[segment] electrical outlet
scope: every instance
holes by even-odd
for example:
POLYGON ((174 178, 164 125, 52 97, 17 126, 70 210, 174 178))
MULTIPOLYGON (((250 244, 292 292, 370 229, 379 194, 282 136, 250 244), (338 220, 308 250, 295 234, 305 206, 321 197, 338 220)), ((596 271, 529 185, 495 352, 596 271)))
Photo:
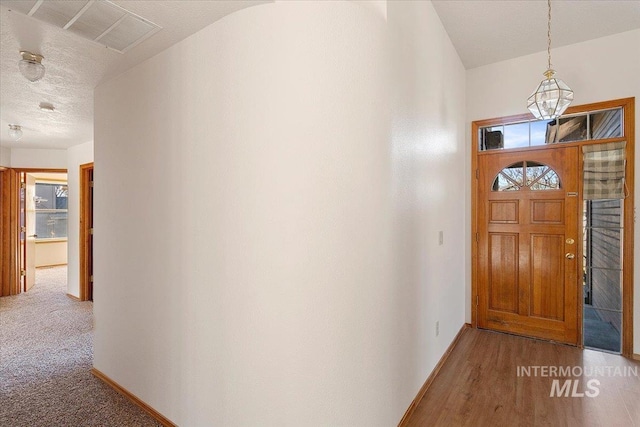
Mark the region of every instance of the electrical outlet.
POLYGON ((444 240, 443 231, 439 231, 439 245, 443 245, 444 240))
POLYGON ((437 336, 439 336, 439 321, 436 321, 435 327, 436 335, 437 336))

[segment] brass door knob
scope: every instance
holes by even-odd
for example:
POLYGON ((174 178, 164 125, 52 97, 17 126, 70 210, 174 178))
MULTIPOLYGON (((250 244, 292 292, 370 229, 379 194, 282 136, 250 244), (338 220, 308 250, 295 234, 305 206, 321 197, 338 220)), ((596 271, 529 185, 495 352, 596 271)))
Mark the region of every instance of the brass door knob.
POLYGON ((568 259, 573 259, 575 258, 575 254, 571 253, 566 253, 565 257, 568 259))

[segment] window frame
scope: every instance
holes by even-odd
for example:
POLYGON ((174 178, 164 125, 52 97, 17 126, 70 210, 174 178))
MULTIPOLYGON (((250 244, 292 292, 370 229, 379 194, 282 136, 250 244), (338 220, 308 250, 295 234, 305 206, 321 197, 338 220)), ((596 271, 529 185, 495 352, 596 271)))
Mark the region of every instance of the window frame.
POLYGON ((38 178, 35 183, 36 187, 40 184, 49 185, 61 185, 67 187, 67 209, 54 209, 52 208, 38 209, 37 206, 35 210, 36 230, 38 229, 38 213, 63 213, 67 214, 67 225, 66 236, 42 237, 39 236, 35 238, 35 243, 41 243, 50 242, 48 243, 57 242, 68 241, 69 230, 68 217, 68 180, 58 180, 42 178, 38 178))

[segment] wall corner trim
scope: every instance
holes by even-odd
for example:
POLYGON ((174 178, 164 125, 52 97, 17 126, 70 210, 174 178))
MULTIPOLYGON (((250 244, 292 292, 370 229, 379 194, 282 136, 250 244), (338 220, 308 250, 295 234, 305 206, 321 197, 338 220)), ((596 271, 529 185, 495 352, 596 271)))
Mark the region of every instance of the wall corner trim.
POLYGON ((405 427, 409 425, 409 421, 413 413, 420 402, 435 379, 443 365, 445 364, 449 356, 466 330, 472 327, 470 323, 465 323, 454 338, 425 382, 408 408, 398 425, 398 427, 405 427))
POLYGON ((100 371, 93 367, 90 372, 99 379, 127 398, 146 412, 157 421, 165 427, 177 427, 177 425, 173 423, 168 419, 136 396, 117 383, 100 371))

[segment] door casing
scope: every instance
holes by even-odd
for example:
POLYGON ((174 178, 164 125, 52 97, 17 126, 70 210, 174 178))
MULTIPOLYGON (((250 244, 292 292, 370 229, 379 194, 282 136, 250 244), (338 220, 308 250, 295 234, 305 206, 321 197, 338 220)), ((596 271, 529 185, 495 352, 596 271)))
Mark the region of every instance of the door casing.
POLYGON ((20 243, 20 173, 67 173, 67 169, 27 168, 4 168, 0 173, 0 190, 2 194, 0 205, 0 234, 1 238, 0 265, 1 269, 0 280, 0 296, 17 295, 23 291, 20 269, 21 248, 20 243))
POLYGON ((80 234, 79 238, 80 244, 80 249, 79 253, 80 257, 80 300, 83 301, 89 300, 93 301, 93 207, 93 174, 94 170, 93 163, 80 165, 80 234))
POLYGON ((24 231, 23 263, 22 267, 26 273, 23 276, 23 289, 26 293, 35 285, 35 264, 36 240, 37 236, 35 233, 36 228, 35 223, 36 212, 34 196, 35 196, 35 177, 27 173, 22 173, 23 184, 25 185, 24 214, 25 233, 24 231))
MULTIPOLYGON (((627 141, 626 152, 627 160, 625 172, 628 195, 624 204, 623 268, 623 278, 622 355, 626 357, 633 357, 633 273, 634 249, 633 245, 634 227, 634 205, 635 107, 635 97, 627 98, 570 107, 566 112, 567 115, 578 113, 623 107, 623 116, 624 136, 619 138, 583 141, 557 144, 563 147, 578 146, 588 144, 627 141)), ((478 158, 481 154, 478 149, 479 145, 479 129, 483 127, 525 121, 534 119, 531 113, 477 121, 472 122, 472 128, 471 185, 472 189, 471 212, 471 265, 471 321, 473 327, 478 327, 478 302, 480 297, 478 293, 478 276, 479 260, 477 243, 478 239, 478 187, 479 165, 478 158)), ((578 297, 577 317, 579 326, 583 324, 583 300, 578 297)), ((509 150, 509 151, 548 150, 553 150, 556 145, 509 150)), ((578 327, 578 347, 583 347, 582 327, 578 327)), ((582 206, 582 184, 580 181, 578 206, 582 206)), ((580 235, 579 248, 579 255, 581 258, 582 238, 580 235)), ((582 170, 582 158, 580 155, 578 170, 582 170)))

